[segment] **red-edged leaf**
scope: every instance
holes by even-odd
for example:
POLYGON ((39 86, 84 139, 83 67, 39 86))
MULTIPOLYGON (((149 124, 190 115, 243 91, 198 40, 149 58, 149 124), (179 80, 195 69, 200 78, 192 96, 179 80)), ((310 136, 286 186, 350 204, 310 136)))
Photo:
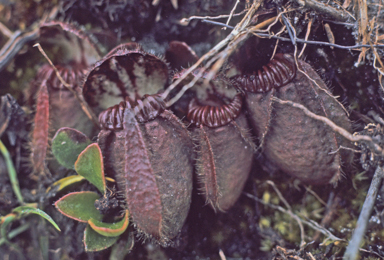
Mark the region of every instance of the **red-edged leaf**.
POLYGON ((94 206, 95 201, 101 197, 97 193, 88 191, 83 191, 81 192, 76 192, 70 193, 59 199, 55 204, 56 207, 63 215, 81 222, 88 222, 88 220, 92 218, 101 221, 103 217, 98 210, 94 206))
POLYGON ((127 209, 126 212, 123 219, 122 218, 119 222, 113 223, 105 223, 94 219, 90 219, 88 222, 89 226, 98 233, 103 236, 112 237, 118 236, 122 234, 127 229, 129 222, 129 213, 127 209))
POLYGON ((92 251, 100 251, 106 249, 111 246, 117 241, 119 237, 118 236, 114 237, 109 237, 103 236, 94 231, 88 224, 84 232, 84 237, 83 241, 84 241, 85 250, 89 252, 92 251))
POLYGON ((79 155, 77 160, 75 163, 75 169, 77 173, 85 178, 96 187, 97 187, 100 192, 104 194, 106 188, 104 172, 104 166, 101 151, 99 145, 96 143, 90 145, 79 155))
POLYGON ((57 224, 56 223, 48 214, 41 210, 40 209, 29 206, 20 206, 14 209, 13 208, 13 212, 18 214, 18 217, 21 217, 25 215, 34 214, 38 215, 50 222, 58 231, 61 231, 57 224))

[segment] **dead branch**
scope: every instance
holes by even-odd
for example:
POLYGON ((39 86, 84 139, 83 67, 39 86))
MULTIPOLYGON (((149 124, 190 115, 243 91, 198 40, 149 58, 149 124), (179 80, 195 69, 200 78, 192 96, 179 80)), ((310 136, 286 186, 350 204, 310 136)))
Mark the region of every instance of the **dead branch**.
POLYGON ((51 10, 51 12, 46 15, 39 21, 31 25, 29 29, 23 32, 17 31, 13 33, 8 30, 5 26, 2 26, 1 32, 7 34, 12 33, 8 41, 2 48, 0 51, 0 71, 4 69, 9 63, 17 54, 25 44, 32 41, 37 39, 39 35, 40 29, 40 24, 48 20, 53 19, 57 14, 58 10, 57 6, 51 10))
POLYGON ((371 213, 373 209, 382 180, 384 176, 384 171, 382 167, 378 166, 373 177, 372 181, 365 200, 359 217, 354 231, 351 239, 348 245, 345 253, 343 257, 344 260, 353 260, 358 259, 358 255, 359 249, 365 233, 371 213))
POLYGON ((16 55, 26 43, 34 40, 38 38, 39 33, 40 29, 39 27, 36 28, 28 32, 20 33, 20 31, 16 31, 8 41, 1 51, 0 60, 0 71, 6 67, 9 63, 16 55))
MULTIPOLYGON (((225 39, 220 42, 207 53, 204 55, 193 65, 177 80, 170 85, 161 96, 165 100, 173 89, 178 85, 193 71, 201 64, 215 55, 222 49, 230 42, 242 32, 251 21, 253 15, 257 9, 261 6, 262 0, 255 0, 245 16, 236 26, 232 31, 225 39)), ((167 108, 168 107, 175 103, 185 92, 180 91, 176 96, 166 103, 167 108)), ((184 86, 183 90, 185 91, 187 90, 186 86, 192 87, 196 82, 192 84, 193 80, 190 84, 184 86)))
MULTIPOLYGON (((384 48, 384 44, 359 44, 348 46, 341 45, 328 42, 317 41, 307 40, 299 38, 295 38, 295 41, 299 43, 318 45, 324 46, 335 47, 335 48, 351 50, 363 48, 367 47, 371 47, 384 48)), ((266 34, 264 33, 253 32, 252 31, 253 35, 263 38, 276 39, 284 41, 291 41, 291 39, 289 38, 279 36, 275 35, 266 34)), ((204 22, 233 29, 234 27, 226 25, 226 24, 218 22, 206 20, 202 20, 204 22)))
MULTIPOLYGON (((184 18, 180 20, 180 24, 183 25, 187 26, 191 20, 196 20, 217 19, 229 18, 231 16, 229 15, 221 15, 213 17, 211 16, 192 16, 188 18, 184 18)), ((236 14, 232 14, 232 17, 239 16, 243 14, 248 10, 246 9, 241 12, 236 14)), ((230 26, 231 28, 229 29, 233 29, 235 27, 230 26)))
POLYGON ((372 254, 380 258, 380 259, 384 259, 384 257, 377 253, 370 250, 369 251, 361 248, 359 249, 362 253, 363 252, 367 253, 372 254))
POLYGON ((230 21, 233 16, 234 12, 236 9, 240 1, 241 0, 237 0, 229 15, 228 19, 226 23, 228 25, 230 21))
POLYGON ((296 0, 296 2, 300 5, 304 7, 307 7, 315 10, 328 15, 331 16, 339 21, 343 21, 344 22, 348 21, 348 18, 351 17, 355 20, 356 20, 354 17, 344 10, 342 9, 337 9, 331 6, 315 0, 296 0))
POLYGON ((4 24, 0 22, 0 30, 2 34, 9 38, 13 38, 11 37, 15 34, 12 31, 7 28, 4 24))

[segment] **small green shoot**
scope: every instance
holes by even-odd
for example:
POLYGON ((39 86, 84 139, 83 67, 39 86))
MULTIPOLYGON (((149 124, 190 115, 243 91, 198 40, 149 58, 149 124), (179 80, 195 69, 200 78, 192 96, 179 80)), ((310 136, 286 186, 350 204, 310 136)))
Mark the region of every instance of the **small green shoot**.
POLYGON ((1 237, 0 240, 0 246, 7 242, 7 238, 10 239, 14 238, 15 237, 20 234, 29 229, 30 225, 29 223, 26 223, 14 229, 9 232, 8 231, 7 237, 1 237))
MULTIPOLYGON (((104 165, 101 150, 97 143, 92 143, 81 133, 76 130, 68 128, 60 128, 54 137, 52 147, 53 153, 59 163, 68 168, 73 169, 80 175, 70 176, 57 181, 50 187, 59 191, 63 190, 67 186, 85 179, 95 186, 106 198, 107 185, 104 173, 104 165)), ((124 217, 116 222, 112 223, 106 223, 101 221, 105 218, 95 207, 95 201, 101 198, 98 193, 89 191, 82 191, 80 192, 73 192, 66 195, 59 199, 55 204, 56 208, 64 215, 75 220, 88 224, 84 232, 84 242, 86 251, 99 251, 107 248, 113 245, 118 239, 121 234, 125 232, 129 224, 129 212, 126 210, 124 217)), ((108 181, 114 182, 110 177, 108 181)))
POLYGON ((17 215, 18 217, 22 217, 31 214, 36 214, 47 220, 49 222, 59 231, 61 231, 57 224, 55 222, 48 214, 41 210, 40 209, 29 206, 20 206, 16 208, 11 212, 18 214, 17 215))
POLYGON ((114 237, 109 237, 100 235, 100 234, 95 231, 88 225, 87 226, 84 232, 84 242, 85 250, 89 252, 94 251, 100 251, 105 249, 111 246, 117 241, 119 237, 118 236, 114 237))
POLYGON ((19 202, 22 206, 17 207, 12 210, 12 212, 4 216, 0 217, 0 233, 1 235, 0 244, 7 243, 8 245, 15 246, 7 240, 14 237, 29 228, 29 224, 20 226, 20 227, 15 229, 8 232, 8 230, 12 222, 18 220, 31 214, 36 214, 50 222, 56 229, 60 231, 60 229, 53 219, 47 214, 43 211, 37 208, 37 206, 33 204, 25 204, 21 192, 16 172, 11 158, 8 151, 5 146, 0 139, 0 151, 5 159, 10 181, 14 192, 19 202))
POLYGON ((10 244, 8 240, 12 231, 8 233, 8 228, 12 222, 13 222, 23 217, 27 216, 31 214, 36 214, 40 216, 48 221, 59 231, 61 231, 60 229, 53 219, 47 214, 43 211, 35 207, 31 206, 27 205, 29 206, 20 206, 16 208, 10 213, 2 217, 0 217, 0 233, 2 238, 1 238, 3 242, 10 244))
POLYGON ((0 139, 0 151, 4 158, 5 159, 11 184, 14 192, 20 204, 23 204, 24 202, 23 198, 21 194, 19 183, 17 177, 16 171, 14 167, 13 163, 8 151, 0 139))

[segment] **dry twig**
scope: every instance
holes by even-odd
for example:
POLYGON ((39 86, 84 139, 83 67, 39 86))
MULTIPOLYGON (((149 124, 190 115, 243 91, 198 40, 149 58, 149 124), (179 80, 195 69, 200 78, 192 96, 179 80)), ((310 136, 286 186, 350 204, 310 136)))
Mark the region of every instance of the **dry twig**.
POLYGON ((373 177, 372 181, 362 208, 360 215, 356 224, 356 227, 354 231, 351 239, 348 245, 345 253, 343 257, 344 260, 351 260, 358 259, 358 252, 366 230, 370 216, 376 200, 378 192, 380 188, 382 180, 384 176, 384 170, 382 167, 378 166, 373 177))
POLYGON ((303 248, 306 243, 305 242, 305 235, 304 228, 303 226, 300 218, 292 212, 292 208, 282 195, 281 193, 272 181, 266 181, 267 184, 271 185, 282 202, 283 202, 287 209, 287 211, 290 215, 291 217, 295 219, 296 223, 297 222, 300 229, 301 240, 300 247, 301 248, 303 248))
MULTIPOLYGON (((298 43, 311 44, 316 45, 333 47, 341 49, 352 50, 356 50, 362 48, 369 47, 384 48, 384 44, 371 44, 373 45, 367 44, 359 44, 348 46, 330 43, 329 42, 317 41, 307 40, 295 37, 295 41, 298 43)), ((289 38, 269 34, 254 32, 253 33, 252 31, 253 35, 263 38, 275 39, 283 41, 291 41, 291 39, 289 38)), ((228 26, 227 26, 223 23, 206 20, 203 22, 209 23, 220 26, 225 26, 229 28, 233 28, 234 27, 228 26)))
MULTIPOLYGON (((218 19, 228 18, 231 16, 229 15, 220 15, 218 16, 213 17, 211 16, 192 16, 188 18, 184 18, 180 20, 180 24, 187 26, 191 20, 202 20, 211 19, 213 20, 218 19)), ((243 14, 248 10, 246 9, 241 12, 236 14, 232 14, 232 17, 237 16, 239 16, 243 14)), ((230 28, 233 29, 234 27, 230 28)))
POLYGON ((339 21, 343 21, 345 22, 349 20, 349 18, 354 18, 352 19, 356 20, 351 14, 342 9, 337 9, 331 6, 315 0, 296 0, 296 1, 299 5, 313 9, 320 12, 321 13, 327 14, 331 16, 339 21))
MULTIPOLYGON (((53 19, 56 15, 58 10, 55 6, 50 13, 46 15, 39 21, 33 24, 28 30, 23 32, 17 31, 12 33, 8 41, 2 48, 0 51, 0 71, 4 69, 8 64, 16 55, 26 43, 37 39, 39 35, 40 29, 40 24, 48 20, 53 19)), ((4 25, 1 31, 4 33, 9 34, 11 33, 4 25)))
MULTIPOLYGON (((310 33, 313 21, 313 18, 311 18, 308 23, 307 25, 307 29, 305 37, 306 42, 307 41, 310 33)), ((300 53, 298 56, 298 58, 302 57, 303 54, 306 48, 307 44, 308 43, 304 43, 304 44, 300 53)))
POLYGON ((99 127, 98 119, 96 116, 92 111, 89 106, 79 95, 73 88, 71 85, 64 81, 59 72, 47 55, 39 43, 38 43, 33 46, 38 48, 40 52, 46 59, 55 71, 56 75, 60 81, 76 98, 81 106, 83 111, 94 124, 98 129, 99 127))
MULTIPOLYGON (((201 64, 205 61, 211 58, 215 55, 222 49, 230 42, 234 39, 238 37, 239 35, 246 27, 250 22, 254 13, 260 6, 262 2, 261 0, 254 0, 252 5, 243 19, 236 26, 232 31, 225 39, 220 42, 207 53, 204 55, 193 65, 177 80, 170 85, 161 96, 165 100, 173 89, 193 71, 201 64)), ((195 84, 197 80, 196 81, 192 81, 188 84, 183 87, 183 88, 176 96, 166 103, 167 108, 168 107, 175 103, 182 96, 186 90, 190 88, 195 84)), ((198 78, 202 76, 202 72, 196 77, 198 78)), ((208 68, 207 64, 204 68, 208 68)))
MULTIPOLYGON (((229 15, 228 19, 226 23, 228 25, 230 21, 233 16, 234 12, 236 9, 240 1, 241 0, 237 0, 234 6, 229 15)), ((226 28, 225 26, 224 29, 226 28)))

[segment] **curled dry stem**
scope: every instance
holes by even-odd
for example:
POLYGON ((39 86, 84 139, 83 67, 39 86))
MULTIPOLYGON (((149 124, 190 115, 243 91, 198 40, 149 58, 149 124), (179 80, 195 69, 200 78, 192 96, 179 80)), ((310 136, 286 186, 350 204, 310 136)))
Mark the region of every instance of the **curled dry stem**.
POLYGON ((380 86, 383 92, 384 92, 384 87, 382 82, 382 78, 384 74, 384 65, 382 61, 381 60, 380 56, 377 52, 376 48, 372 47, 373 52, 374 54, 374 58, 373 65, 374 69, 378 72, 378 78, 380 86), (380 63, 379 64, 379 66, 376 65, 376 62, 380 63))
MULTIPOLYGON (((209 52, 198 60, 180 79, 172 84, 166 91, 163 95, 164 99, 174 87, 192 71, 200 65, 203 61, 211 58, 204 67, 189 84, 185 85, 182 89, 174 98, 169 101, 166 105, 168 107, 175 103, 188 89, 192 87, 203 74, 204 72, 210 70, 204 81, 204 84, 208 84, 208 82, 214 78, 217 73, 224 63, 236 48, 240 44, 248 38, 249 34, 245 28, 247 24, 249 24, 250 20, 245 18, 252 17, 250 11, 243 20, 243 26, 241 26, 237 33, 232 32, 229 36, 217 45, 209 52), (212 69, 208 69, 214 61, 215 62, 211 68, 212 69), (219 50, 225 47, 222 51, 219 50)), ((251 28, 255 30, 259 30, 265 26, 270 25, 270 27, 278 21, 278 17, 273 17, 251 28)), ((235 31, 238 26, 236 26, 235 31)), ((238 25, 242 23, 240 22, 238 25)))
POLYGON ((372 254, 378 257, 377 259, 384 259, 384 257, 378 253, 371 250, 366 250, 362 248, 358 249, 362 252, 363 252, 367 253, 372 254))

